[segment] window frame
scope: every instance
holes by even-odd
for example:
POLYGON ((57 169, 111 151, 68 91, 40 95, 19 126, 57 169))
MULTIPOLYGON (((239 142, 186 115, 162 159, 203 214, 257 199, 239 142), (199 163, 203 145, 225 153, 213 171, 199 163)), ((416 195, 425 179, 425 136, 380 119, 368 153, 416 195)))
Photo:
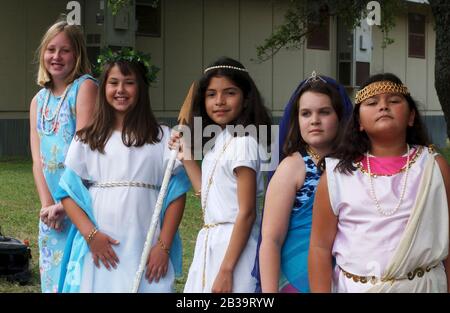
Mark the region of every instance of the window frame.
POLYGON ((312 20, 308 19, 307 26, 308 28, 308 32, 306 40, 307 42, 306 48, 309 49, 321 50, 326 51, 330 51, 330 30, 331 24, 328 7, 319 10, 319 15, 316 19, 312 20), (326 17, 324 20, 322 25, 320 25, 320 20, 319 16, 326 13, 326 17), (318 43, 316 41, 325 41, 326 39, 326 44, 318 43), (311 43, 311 38, 318 38, 327 38, 325 39, 313 39, 311 43), (313 29, 310 33, 309 31, 312 27, 313 29))
POLYGON ((408 15, 408 57, 412 58, 416 58, 425 59, 426 57, 426 15, 424 14, 413 12, 409 12, 408 15), (411 23, 417 21, 413 21, 414 16, 420 16, 423 21, 423 25, 418 25, 423 27, 423 33, 415 32, 410 31, 413 28, 420 28, 418 27, 411 27, 411 23), (412 51, 413 47, 412 43, 415 41, 417 47, 417 43, 422 45, 420 50, 424 53, 417 53, 417 50, 412 51))
POLYGON ((161 1, 158 1, 157 7, 153 8, 151 4, 148 1, 138 0, 136 2, 135 14, 137 23, 137 25, 135 33, 136 36, 151 37, 160 38, 162 33, 162 14, 161 1), (139 28, 140 23, 138 17, 138 8, 140 7, 149 8, 158 10, 157 11, 157 22, 156 22, 158 29, 154 32, 148 32, 140 31, 139 28))

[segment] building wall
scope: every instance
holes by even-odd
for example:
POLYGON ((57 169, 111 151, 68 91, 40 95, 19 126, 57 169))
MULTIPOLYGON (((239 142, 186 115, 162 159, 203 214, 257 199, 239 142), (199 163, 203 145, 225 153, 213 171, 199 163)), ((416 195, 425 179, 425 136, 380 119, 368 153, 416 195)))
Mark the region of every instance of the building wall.
POLYGON ((0 36, 2 40, 0 47, 0 85, 0 93, 2 96, 0 100, 0 119, 9 117, 13 114, 25 118, 28 116, 29 105, 32 98, 39 88, 35 83, 37 68, 35 53, 39 45, 41 38, 46 30, 58 17, 61 12, 65 12, 67 1, 63 0, 41 0, 37 1, 25 0, 17 0, 15 1, 2 1, 2 7, 0 11, 0 36))
MULTIPOLYGON (((333 77, 337 75, 336 66, 336 21, 332 19, 330 25, 330 51, 307 49, 305 44, 299 50, 283 49, 273 58, 261 63, 256 62, 256 46, 262 43, 283 20, 289 1, 253 0, 162 0, 162 37, 136 37, 136 48, 151 53, 153 61, 160 69, 157 82, 150 89, 152 106, 158 118, 173 123, 192 81, 200 77, 204 68, 220 56, 226 55, 239 60, 248 68, 276 121, 297 84, 315 70, 319 73, 333 77)), ((0 36, 2 40, 0 47, 0 95, 0 155, 22 154, 28 150, 28 129, 29 104, 38 87, 35 82, 37 66, 33 62, 36 49, 45 30, 65 9, 68 0, 17 0, 5 1, 0 12, 0 36)), ((381 32, 374 26, 372 35, 373 43, 371 74, 387 71, 397 74, 410 88, 414 97, 418 100, 434 140, 442 146, 445 142, 445 124, 434 87, 434 49, 435 35, 429 6, 409 5, 409 9, 427 13, 426 59, 407 58, 407 12, 399 15, 396 28, 390 34, 396 41, 385 49, 381 48, 381 32)), ((81 3, 87 22, 98 9, 100 0, 89 0, 89 7, 84 0, 81 3)), ((98 27, 90 22, 86 26, 90 30, 98 27)))
POLYGON ((274 115, 280 115, 291 94, 299 82, 310 75, 313 70, 326 75, 336 76, 336 45, 333 25, 329 51, 306 49, 304 45, 298 50, 282 50, 273 58, 261 63, 256 61, 256 46, 262 43, 283 20, 288 1, 253 0, 231 0, 227 1, 211 0, 206 1, 198 0, 179 1, 175 0, 162 1, 162 37, 158 38, 137 36, 136 49, 150 52, 157 66, 161 68, 158 78, 159 82, 150 89, 152 104, 157 116, 165 116, 176 117, 190 85, 192 81, 200 77, 204 68, 221 56, 228 56, 239 60, 246 66, 257 85, 268 107, 272 110, 274 115))
POLYGON ((421 114, 427 126, 429 134, 433 142, 440 146, 444 146, 446 142, 446 125, 442 110, 438 99, 434 85, 435 47, 435 32, 433 28, 434 21, 431 10, 429 6, 423 5, 410 4, 406 12, 400 13, 396 21, 396 27, 390 32, 389 36, 394 39, 394 43, 382 49, 382 32, 376 27, 373 28, 373 55, 371 67, 371 74, 386 72, 391 72, 395 74, 407 85, 412 96, 417 102, 421 114), (425 59, 408 57, 408 12, 420 13, 426 15, 426 23, 425 40, 426 44, 425 53, 425 59))
MULTIPOLYGON (((190 0, 182 2, 175 0, 162 1, 162 26, 163 30, 161 38, 137 37, 136 44, 137 49, 151 52, 154 60, 161 70, 158 76, 159 82, 150 89, 152 104, 157 116, 175 119, 191 82, 201 76, 202 70, 219 57, 225 55, 239 60, 248 68, 268 106, 277 120, 294 89, 300 81, 309 76, 313 70, 335 78, 337 73, 336 30, 336 20, 331 20, 330 51, 307 49, 305 44, 299 49, 283 49, 271 59, 261 63, 256 63, 256 46, 262 43, 283 20, 288 1, 253 0, 231 0, 227 1, 211 0, 190 0)), ((408 58, 408 37, 407 12, 399 14, 396 25, 389 35, 394 39, 394 43, 382 49, 382 33, 376 26, 372 28, 373 46, 371 68, 371 74, 388 71, 395 73, 408 85, 418 102, 432 138, 438 145, 443 146, 446 140, 444 119, 434 87, 434 47, 435 37, 431 12, 428 6, 418 5, 408 5, 408 11, 427 14, 426 39, 426 59, 408 58)))
MULTIPOLYGON (((67 1, 63 0, 41 0, 37 1, 27 0, 16 0, 14 1, 2 1, 0 13, 0 36, 1 40, 0 51, 0 102, 0 156, 7 155, 29 155, 29 107, 31 100, 39 88, 36 84, 37 67, 35 54, 45 30, 56 20, 61 12, 65 12, 67 1)), ((82 5, 85 1, 79 1, 82 5)))

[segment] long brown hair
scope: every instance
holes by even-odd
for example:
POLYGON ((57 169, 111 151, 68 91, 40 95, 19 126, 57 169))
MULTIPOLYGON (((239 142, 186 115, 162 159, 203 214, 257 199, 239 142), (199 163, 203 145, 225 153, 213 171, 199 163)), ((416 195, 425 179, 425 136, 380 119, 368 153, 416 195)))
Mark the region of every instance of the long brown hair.
POLYGON ((82 142, 88 144, 91 149, 104 153, 105 146, 113 131, 115 123, 115 113, 113 107, 106 101, 106 85, 109 73, 114 66, 117 66, 123 75, 135 74, 138 88, 138 95, 137 102, 125 116, 122 134, 122 141, 128 147, 134 146, 137 147, 142 146, 147 143, 151 144, 160 142, 159 134, 162 133, 162 128, 158 123, 151 109, 150 100, 148 90, 149 85, 146 76, 147 68, 140 62, 133 62, 121 60, 105 64, 100 80, 100 87, 94 115, 93 123, 77 132, 77 135, 82 142))

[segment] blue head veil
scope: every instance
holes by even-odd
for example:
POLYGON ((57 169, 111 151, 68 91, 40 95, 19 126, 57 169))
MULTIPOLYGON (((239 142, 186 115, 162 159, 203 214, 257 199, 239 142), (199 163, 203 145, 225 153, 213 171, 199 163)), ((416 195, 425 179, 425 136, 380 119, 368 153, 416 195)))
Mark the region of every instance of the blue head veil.
MULTIPOLYGON (((298 98, 299 93, 303 90, 304 86, 311 80, 311 76, 310 78, 304 80, 298 85, 284 109, 283 117, 281 118, 279 126, 279 150, 278 152, 279 156, 279 160, 280 164, 282 160, 285 157, 282 151, 288 132, 288 127, 289 129, 291 111, 295 103, 298 98)), ((333 79, 329 77, 320 75, 318 79, 322 79, 336 88, 340 95, 343 108, 343 119, 348 119, 352 113, 353 105, 343 85, 339 84, 338 82, 333 79)), ((270 171, 268 175, 268 180, 269 182, 274 173, 274 171, 270 171)), ((312 77, 316 77, 315 76, 314 72, 312 77)))
MULTIPOLYGON (((290 123, 291 110, 298 100, 298 95, 303 89, 305 85, 314 79, 320 79, 336 88, 340 95, 343 108, 343 112, 342 119, 348 119, 351 115, 353 108, 352 102, 348 96, 344 86, 340 84, 335 80, 329 77, 321 75, 317 77, 314 71, 311 77, 302 81, 297 87, 293 93, 284 109, 284 113, 279 125, 279 151, 278 151, 280 163, 285 156, 282 151, 288 132, 290 123)), ((259 249, 261 241, 261 232, 260 232, 257 249, 255 264, 252 274, 257 280, 256 292, 261 292, 259 265, 259 249)), ((269 182, 275 171, 268 172, 268 182, 269 182)), ((277 151, 273 151, 273 153, 277 153, 277 151)), ((262 215, 264 212, 264 207, 263 209, 262 215)))

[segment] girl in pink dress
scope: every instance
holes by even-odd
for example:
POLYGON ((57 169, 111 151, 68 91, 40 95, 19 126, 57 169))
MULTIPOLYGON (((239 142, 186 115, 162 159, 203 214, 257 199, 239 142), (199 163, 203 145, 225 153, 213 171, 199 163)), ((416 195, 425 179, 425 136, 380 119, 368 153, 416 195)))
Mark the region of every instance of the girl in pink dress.
POLYGON ((445 159, 428 146, 428 140, 415 103, 405 86, 394 74, 379 74, 371 77, 357 94, 354 112, 345 133, 344 140, 333 155, 325 160, 326 171, 322 176, 318 186, 313 211, 313 219, 309 258, 309 275, 312 292, 448 292, 450 265, 448 256, 449 240, 449 221, 450 169, 445 159))

